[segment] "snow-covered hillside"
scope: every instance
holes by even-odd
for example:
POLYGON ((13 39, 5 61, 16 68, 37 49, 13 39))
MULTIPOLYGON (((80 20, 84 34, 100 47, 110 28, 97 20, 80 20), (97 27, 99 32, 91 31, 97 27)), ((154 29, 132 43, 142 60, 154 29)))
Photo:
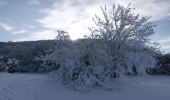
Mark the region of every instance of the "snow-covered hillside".
POLYGON ((166 76, 146 76, 141 78, 137 77, 132 79, 119 80, 115 80, 113 84, 113 87, 118 88, 118 89, 110 91, 104 89, 98 88, 92 90, 87 93, 81 93, 68 88, 54 81, 49 81, 47 75, 45 74, 18 74, 0 73, 0 100, 169 100, 170 98, 170 77, 166 76))

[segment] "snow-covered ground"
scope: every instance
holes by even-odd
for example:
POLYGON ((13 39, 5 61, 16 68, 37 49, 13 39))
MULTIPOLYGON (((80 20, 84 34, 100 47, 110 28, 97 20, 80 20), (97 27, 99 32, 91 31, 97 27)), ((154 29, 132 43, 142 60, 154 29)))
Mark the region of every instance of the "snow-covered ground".
POLYGON ((0 100, 170 100, 170 77, 166 76, 152 76, 138 77, 134 77, 130 79, 119 80, 115 80, 113 83, 113 87, 118 88, 118 89, 110 91, 104 89, 98 88, 92 90, 86 93, 81 93, 68 88, 54 81, 49 81, 47 75, 39 74, 19 74, 15 73, 15 74, 4 73, 0 73, 0 100))

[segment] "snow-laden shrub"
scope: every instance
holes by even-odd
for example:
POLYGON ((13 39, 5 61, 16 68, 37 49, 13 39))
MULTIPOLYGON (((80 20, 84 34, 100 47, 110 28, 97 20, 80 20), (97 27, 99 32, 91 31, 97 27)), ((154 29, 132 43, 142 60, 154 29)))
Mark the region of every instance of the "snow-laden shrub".
POLYGON ((3 56, 0 56, 0 71, 4 71, 5 66, 7 61, 7 57, 3 56))
POLYGON ((70 44, 72 45, 68 47, 64 47, 59 49, 53 50, 55 51, 50 54, 49 54, 44 58, 51 60, 53 60, 57 62, 61 65, 55 72, 50 73, 50 77, 53 79, 59 80, 64 84, 74 89, 81 91, 87 91, 93 87, 103 85, 101 86, 105 85, 103 83, 107 81, 113 77, 106 75, 108 74, 104 74, 105 70, 109 69, 109 68, 111 65, 111 59, 112 57, 108 55, 106 51, 104 51, 107 47, 103 44, 99 41, 99 44, 94 40, 95 41, 88 40, 90 41, 80 41, 76 44, 70 44), (102 44, 103 45, 100 45, 100 43, 102 44), (60 53, 59 51, 61 49, 60 53))
POLYGON ((18 60, 14 58, 12 59, 8 59, 8 61, 6 63, 5 70, 10 73, 12 73, 16 72, 20 70, 19 68, 20 68, 19 64, 19 60, 18 60))
POLYGON ((50 60, 44 59, 42 58, 44 57, 36 59, 36 63, 37 62, 39 66, 38 71, 41 72, 48 72, 57 70, 60 66, 60 64, 58 64, 54 61, 49 59, 50 60))
POLYGON ((161 74, 166 75, 170 75, 170 54, 161 54, 157 55, 157 56, 156 60, 157 58, 157 63, 155 67, 146 68, 148 69, 146 70, 148 74, 154 75, 155 74, 161 74))
MULTIPOLYGON (((97 86, 101 86, 107 88, 111 88, 104 83, 106 83, 114 78, 119 76, 122 75, 135 75, 143 73, 145 73, 145 69, 149 67, 153 67, 155 64, 155 60, 153 55, 152 52, 145 50, 145 48, 138 50, 132 46, 131 49, 123 49, 123 51, 120 56, 121 57, 122 55, 122 59, 120 59, 116 62, 113 61, 114 57, 113 57, 108 53, 109 51, 106 42, 102 42, 101 40, 93 40, 89 39, 88 41, 80 41, 67 47, 61 47, 60 49, 56 49, 50 54, 46 55, 45 59, 50 61, 50 60, 54 61, 59 64, 60 64, 60 67, 51 73, 50 72, 50 77, 53 79, 60 80, 63 84, 80 91, 87 91, 92 88, 97 86)), ((49 68, 51 67, 47 67, 45 68, 49 68)))
MULTIPOLYGON (((42 72, 47 72, 54 71, 56 70, 64 64, 65 60, 66 57, 68 53, 65 51, 69 50, 67 47, 63 46, 60 47, 56 46, 56 47, 52 52, 51 54, 51 51, 44 56, 42 56, 38 58, 36 58, 36 61, 40 62, 40 66, 39 71, 42 72)), ((58 40, 57 42, 59 42, 58 40)))
POLYGON ((156 61, 153 55, 150 53, 143 51, 137 51, 133 52, 131 51, 127 53, 126 53, 124 58, 122 60, 120 64, 122 65, 120 65, 121 67, 119 68, 124 68, 125 72, 124 70, 125 73, 122 74, 135 75, 140 74, 144 74, 147 68, 150 68, 155 66, 156 62, 156 61))

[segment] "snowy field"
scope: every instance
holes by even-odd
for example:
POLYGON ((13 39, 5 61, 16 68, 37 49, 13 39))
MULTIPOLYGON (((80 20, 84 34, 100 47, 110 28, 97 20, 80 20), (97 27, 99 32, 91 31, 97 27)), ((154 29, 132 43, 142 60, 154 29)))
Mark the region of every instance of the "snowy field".
POLYGON ((170 77, 166 76, 154 76, 136 77, 132 77, 136 79, 132 79, 134 80, 127 78, 123 80, 116 80, 112 83, 114 87, 119 89, 109 91, 104 89, 98 88, 92 90, 86 93, 81 93, 68 88, 54 81, 49 81, 47 75, 39 74, 18 74, 0 73, 0 100, 170 100, 170 77))

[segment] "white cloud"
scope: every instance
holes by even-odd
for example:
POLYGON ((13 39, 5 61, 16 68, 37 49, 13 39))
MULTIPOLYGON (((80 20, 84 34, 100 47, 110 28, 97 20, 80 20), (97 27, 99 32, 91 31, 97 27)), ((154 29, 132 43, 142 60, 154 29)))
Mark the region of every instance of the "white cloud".
POLYGON ((89 6, 85 9, 86 8, 82 6, 84 5, 80 5, 76 6, 77 5, 72 6, 71 3, 73 1, 66 1, 68 2, 65 2, 61 5, 61 9, 59 6, 58 2, 57 2, 52 5, 53 7, 50 9, 45 9, 41 10, 41 13, 47 14, 45 16, 40 19, 37 20, 42 26, 53 30, 60 29, 64 29, 62 30, 68 31, 72 39, 76 39, 81 37, 87 33, 88 31, 87 32, 88 27, 92 25, 93 24, 91 19, 94 14, 97 13, 98 10, 95 9, 99 9, 101 8, 94 6, 90 5, 86 5, 89 6))
POLYGON ((164 53, 170 53, 170 45, 168 46, 162 46, 161 49, 164 53))
POLYGON ((35 29, 36 27, 33 25, 26 25, 27 28, 31 29, 35 29))
POLYGON ((39 5, 40 3, 40 1, 38 0, 28 0, 27 4, 30 5, 39 5))
POLYGON ((167 17, 169 12, 170 12, 170 6, 168 5, 170 2, 165 0, 164 1, 152 0, 118 0, 120 1, 114 0, 88 0, 84 1, 80 0, 73 0, 75 1, 69 0, 63 0, 59 2, 58 0, 56 0, 56 1, 52 6, 51 8, 47 9, 42 9, 40 12, 46 15, 37 20, 43 27, 55 30, 58 29, 62 29, 68 31, 70 34, 72 39, 80 38, 88 32, 88 28, 89 26, 93 26, 92 18, 96 13, 99 14, 100 12, 100 6, 106 4, 110 5, 114 3, 114 2, 119 3, 126 6, 130 3, 132 3, 132 7, 136 8, 136 11, 145 16, 152 16, 152 21, 158 20, 162 18, 167 17))
POLYGON ((34 32, 27 34, 29 35, 22 38, 19 38, 13 40, 15 41, 30 41, 41 40, 54 39, 56 37, 56 33, 54 31, 50 30, 46 30, 42 31, 34 32))
POLYGON ((168 39, 160 40, 158 41, 161 47, 161 50, 165 51, 166 53, 169 52, 170 52, 170 38, 166 38, 168 39))
POLYGON ((11 31, 15 28, 14 27, 4 22, 0 21, 0 28, 1 28, 7 31, 11 31))
POLYGON ((12 34, 14 35, 18 34, 22 34, 28 32, 27 30, 23 28, 24 29, 21 29, 14 27, 11 25, 5 22, 0 21, 0 28, 1 28, 6 31, 7 31, 12 34))
POLYGON ((15 35, 18 34, 22 34, 28 32, 27 30, 23 29, 19 30, 17 30, 10 32, 15 35))
POLYGON ((159 42, 162 47, 170 47, 170 38, 166 40, 160 40, 159 42))
POLYGON ((170 11, 170 7, 169 5, 170 1, 168 0, 139 0, 135 2, 133 3, 135 4, 133 4, 135 8, 139 9, 138 12, 144 15, 148 16, 152 16, 151 20, 156 21, 154 20, 159 20, 168 16, 168 14, 170 11))

